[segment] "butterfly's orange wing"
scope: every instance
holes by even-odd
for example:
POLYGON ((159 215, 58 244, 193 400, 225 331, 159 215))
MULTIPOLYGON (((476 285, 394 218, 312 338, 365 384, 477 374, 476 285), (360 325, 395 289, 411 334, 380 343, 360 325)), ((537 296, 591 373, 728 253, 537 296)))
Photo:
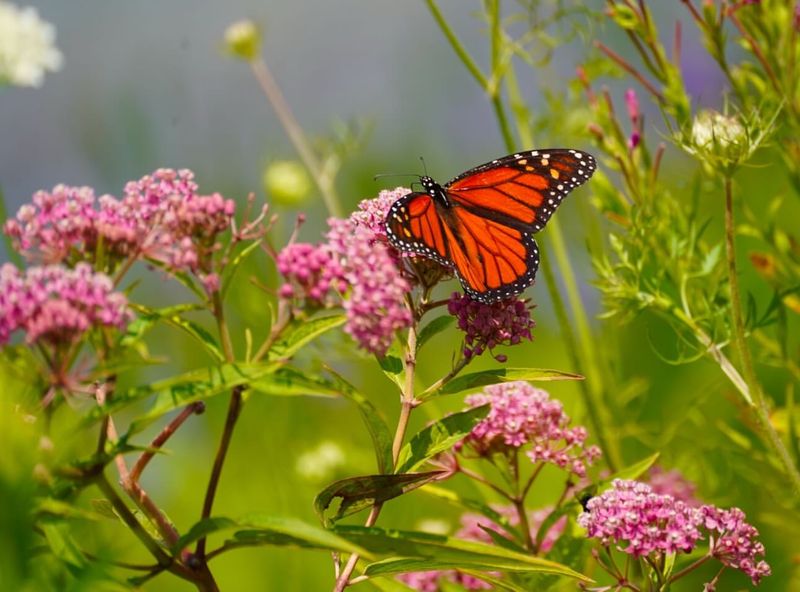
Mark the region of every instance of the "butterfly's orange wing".
POLYGON ((595 159, 589 154, 574 150, 556 149, 528 151, 507 156, 474 168, 450 181, 445 187, 449 197, 456 203, 484 216, 514 226, 522 226, 534 233, 542 229, 567 194, 590 178, 596 168, 595 159))
POLYGON ((473 298, 483 302, 491 302, 518 294, 533 282, 539 262, 539 253, 533 234, 542 229, 562 200, 570 191, 587 180, 595 170, 597 164, 590 155, 574 150, 550 149, 515 154, 481 165, 457 177, 444 186, 448 203, 441 203, 427 193, 416 192, 404 196, 391 207, 386 221, 387 235, 391 243, 399 249, 418 253, 455 269, 465 291, 473 298))

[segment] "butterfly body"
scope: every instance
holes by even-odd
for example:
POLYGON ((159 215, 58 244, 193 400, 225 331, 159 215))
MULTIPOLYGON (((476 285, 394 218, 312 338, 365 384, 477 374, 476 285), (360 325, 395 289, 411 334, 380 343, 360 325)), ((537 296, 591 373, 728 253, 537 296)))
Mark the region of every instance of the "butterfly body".
POLYGON ((594 157, 576 150, 548 149, 516 153, 473 168, 443 185, 426 176, 419 178, 424 191, 409 193, 391 206, 386 219, 387 236, 391 244, 402 251, 417 253, 454 269, 466 293, 474 299, 487 303, 517 295, 533 282, 539 262, 539 249, 532 235, 542 229, 562 200, 570 191, 587 180, 596 168, 594 157))

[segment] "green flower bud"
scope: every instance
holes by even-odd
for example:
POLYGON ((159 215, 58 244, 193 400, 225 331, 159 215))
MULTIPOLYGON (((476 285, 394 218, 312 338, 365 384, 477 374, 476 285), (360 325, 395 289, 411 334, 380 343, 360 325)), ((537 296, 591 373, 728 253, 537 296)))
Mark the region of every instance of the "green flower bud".
POLYGON ((233 56, 246 61, 252 61, 259 55, 261 48, 261 34, 258 28, 254 22, 249 20, 242 20, 232 24, 226 29, 224 37, 226 50, 233 56))
POLYGON ((305 167, 297 161, 276 161, 267 166, 263 175, 264 190, 272 202, 285 206, 296 206, 302 204, 309 198, 312 188, 312 184, 305 167))

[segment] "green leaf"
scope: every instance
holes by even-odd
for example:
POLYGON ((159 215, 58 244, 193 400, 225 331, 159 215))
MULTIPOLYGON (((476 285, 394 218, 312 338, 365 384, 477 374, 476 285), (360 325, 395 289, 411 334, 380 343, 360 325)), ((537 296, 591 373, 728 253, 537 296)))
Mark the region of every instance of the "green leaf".
POLYGON ((473 569, 478 571, 493 570, 516 572, 540 572, 566 576, 586 581, 590 579, 564 565, 490 544, 464 540, 449 536, 418 532, 393 530, 347 525, 335 525, 334 532, 377 555, 393 555, 394 557, 368 565, 364 574, 371 576, 385 575, 429 569, 473 569))
POLYGON ((434 319, 424 326, 420 331, 417 338, 417 352, 433 337, 445 330, 455 322, 455 317, 451 315, 443 315, 434 319))
POLYGON ((389 349, 383 357, 375 356, 378 362, 385 375, 400 389, 404 389, 404 368, 403 359, 405 354, 397 339, 394 339, 389 349))
POLYGON ((274 396, 316 396, 331 397, 339 394, 338 385, 317 374, 299 370, 293 367, 285 366, 252 381, 248 384, 248 388, 261 393, 274 396))
POLYGON ((120 338, 120 344, 124 347, 130 347, 141 341, 146 334, 160 322, 166 318, 171 317, 178 316, 183 313, 203 309, 204 307, 199 304, 194 303, 190 304, 183 304, 157 309, 150 308, 142 305, 133 304, 132 306, 138 315, 132 322, 127 325, 125 332, 120 338))
POLYGON ((36 499, 35 508, 36 514, 40 517, 48 517, 91 520, 94 521, 104 518, 101 513, 84 509, 62 500, 49 497, 45 497, 36 499))
POLYGON ((321 521, 326 524, 330 524, 344 517, 376 504, 382 503, 411 491, 434 480, 442 475, 443 471, 433 471, 423 473, 384 475, 371 475, 350 478, 334 482, 317 495, 314 502, 315 509, 321 521), (342 500, 333 518, 326 518, 325 513, 333 501, 338 498, 342 500))
MULTIPOLYGON (((582 565, 586 558, 585 548, 589 546, 586 537, 573 537, 567 534, 562 534, 556 541, 553 547, 547 554, 547 559, 568 565, 582 565)), ((525 590, 534 590, 543 592, 551 590, 558 590, 563 589, 558 586, 559 578, 550 574, 527 574, 520 579, 525 590)))
POLYGON ((632 480, 636 480, 649 470, 655 463, 661 454, 659 453, 655 453, 639 461, 620 470, 602 481, 601 483, 610 483, 615 479, 632 480))
POLYGON ((269 360, 283 360, 291 357, 304 346, 315 338, 332 329, 341 326, 346 320, 345 315, 340 314, 301 321, 295 321, 285 330, 281 338, 272 347, 269 354, 269 360))
POLYGON ((401 450, 399 454, 395 473, 407 473, 413 470, 430 458, 448 449, 469 434, 473 427, 485 417, 490 412, 490 404, 481 406, 447 416, 423 429, 412 438, 401 450))
POLYGON ((395 356, 389 355, 377 358, 379 364, 381 368, 385 373, 393 375, 400 374, 403 370, 403 364, 401 359, 395 356))
POLYGON ((90 423, 101 419, 104 415, 116 412, 132 404, 157 394, 154 404, 148 413, 135 422, 137 429, 141 429, 154 419, 172 410, 195 401, 207 399, 238 386, 246 386, 275 372, 281 367, 280 363, 272 363, 215 365, 197 369, 165 379, 117 393, 105 406, 93 408, 84 420, 90 423))
POLYGON ((377 468, 380 473, 387 473, 391 470, 392 462, 392 443, 393 437, 384 419, 376 407, 350 383, 330 368, 326 368, 334 377, 337 383, 337 389, 340 395, 355 404, 366 426, 371 438, 376 458, 377 468))
POLYGON ((452 380, 436 391, 430 394, 429 397, 439 395, 454 394, 471 390, 475 390, 481 387, 494 384, 519 380, 531 382, 565 380, 583 380, 583 376, 552 369, 522 368, 496 368, 463 375, 452 380))
POLYGON ((218 362, 223 362, 225 358, 217 343, 216 338, 207 330, 196 322, 184 318, 178 315, 173 315, 163 318, 167 323, 181 329, 186 333, 191 336, 218 362))
POLYGON ((247 257, 260 246, 261 241, 255 239, 252 243, 240 251, 225 267, 225 275, 220 292, 220 296, 224 300, 228 290, 229 289, 236 272, 247 257))
POLYGON ((357 553, 366 557, 372 557, 371 553, 329 531, 293 518, 257 515, 253 515, 237 520, 224 517, 215 517, 204 519, 197 523, 179 539, 173 548, 173 552, 176 554, 198 540, 210 535, 234 530, 233 538, 226 540, 222 547, 228 549, 246 546, 272 545, 319 549, 350 553, 357 553))
POLYGON ((64 562, 70 565, 81 568, 86 567, 87 561, 85 557, 74 540, 65 523, 44 523, 39 525, 43 532, 48 543, 49 548, 55 556, 64 562))

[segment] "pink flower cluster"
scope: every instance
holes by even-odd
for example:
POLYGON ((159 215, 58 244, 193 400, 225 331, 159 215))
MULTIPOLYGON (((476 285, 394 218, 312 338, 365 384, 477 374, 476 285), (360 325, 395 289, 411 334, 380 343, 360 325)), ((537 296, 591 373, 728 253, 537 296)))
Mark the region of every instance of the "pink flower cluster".
POLYGON ((27 344, 42 340, 54 345, 71 343, 91 328, 100 326, 123 327, 132 317, 123 293, 114 292, 111 280, 103 274, 95 273, 88 264, 80 263, 72 270, 59 265, 32 267, 22 272, 9 263, 0 267, 0 343, 7 343, 12 333, 18 330, 25 332, 27 344))
POLYGON ((402 275, 386 244, 380 241, 369 227, 359 225, 355 220, 330 220, 330 230, 327 235, 332 251, 345 271, 345 278, 352 288, 343 305, 348 318, 345 329, 359 344, 364 349, 378 355, 384 355, 392 343, 395 332, 411 325, 412 315, 405 303, 406 295, 412 287, 402 275))
MULTIPOLYGON (((7 220, 4 230, 13 240, 16 248, 29 257, 37 257, 49 263, 58 263, 77 255, 78 260, 94 260, 101 245, 104 252, 114 263, 131 256, 147 257, 164 262, 170 269, 200 272, 201 279, 205 279, 203 259, 213 253, 217 235, 229 227, 234 214, 235 204, 216 193, 208 196, 198 195, 193 173, 187 170, 159 169, 152 174, 127 184, 121 200, 107 194, 96 199, 92 188, 58 185, 50 192, 38 191, 30 204, 22 205, 15 219, 7 220)), ((203 282, 213 287, 214 281, 203 282)))
POLYGON ((586 529, 589 537, 598 538, 604 546, 615 544, 622 551, 639 557, 654 554, 691 552, 704 536, 704 531, 709 535, 711 543, 710 553, 724 564, 743 571, 757 584, 763 576, 770 575, 770 566, 763 560, 764 546, 756 540, 759 532, 746 522, 743 512, 737 508, 725 510, 709 505, 693 507, 671 496, 655 493, 649 485, 635 481, 613 480, 612 488, 587 501, 586 510, 578 518, 578 523, 586 529))
POLYGON ((696 498, 696 485, 684 477, 682 473, 676 469, 667 471, 658 466, 651 467, 648 477, 648 483, 654 493, 671 496, 675 499, 683 502, 690 506, 699 506, 703 504, 696 498))
POLYGON ((386 243, 384 221, 388 209, 405 189, 392 191, 384 191, 375 199, 362 201, 355 212, 347 219, 330 218, 326 243, 318 245, 295 243, 288 245, 277 255, 277 267, 286 280, 280 291, 281 297, 303 299, 318 305, 331 305, 340 295, 347 317, 345 329, 364 350, 383 356, 391 344, 395 332, 409 326, 412 320, 411 312, 405 304, 405 296, 411 289, 411 285, 403 276, 398 264, 398 254, 386 243))
MULTIPOLYGON (((423 592, 438 592, 441 582, 448 581, 459 584, 466 590, 492 590, 492 586, 479 578, 453 570, 432 570, 421 572, 411 572, 397 576, 399 580, 414 589, 423 592)), ((500 525, 480 514, 468 513, 461 516, 461 527, 455 536, 461 539, 493 544, 493 539, 484 529, 491 530, 508 539, 508 534, 500 525)), ((548 552, 563 532, 566 525, 566 515, 555 522, 543 538, 540 551, 544 553, 548 552)), ((552 508, 543 508, 529 513, 528 517, 532 538, 536 540, 541 523, 550 515, 552 508)), ((511 526, 518 526, 519 518, 513 506, 494 507, 494 509, 507 518, 511 526)), ((494 577, 501 577, 500 573, 488 573, 494 577)))
MULTIPOLYGON (((516 345, 524 339, 532 340, 532 330, 535 324, 530 315, 530 311, 524 300, 513 298, 499 301, 489 304, 479 302, 464 294, 454 291, 448 303, 448 312, 456 317, 458 326, 465 334, 464 356, 468 359, 480 355, 487 349, 491 350, 498 345, 516 345)), ((499 354, 496 359, 502 362, 507 358, 499 354)))
POLYGON ((476 425, 462 443, 482 455, 490 454, 530 445, 526 454, 533 463, 545 462, 553 464, 580 477, 585 476, 587 465, 591 465, 601 454, 597 446, 586 446, 587 430, 581 426, 569 427, 570 419, 564 412, 561 402, 551 399, 546 391, 532 387, 527 382, 518 381, 487 386, 484 392, 467 397, 466 402, 471 408, 489 403, 491 407, 488 416, 476 425))
POLYGON ((764 555, 765 551, 763 544, 756 540, 759 534, 757 529, 745 521, 746 515, 738 508, 733 508, 726 510, 709 505, 701 507, 702 517, 702 525, 709 533, 711 544, 711 554, 725 565, 742 571, 749 576, 754 584, 758 584, 761 578, 770 575, 771 570, 767 562, 758 558, 764 555))
POLYGON ((290 243, 276 257, 277 268, 287 281, 280 287, 279 296, 288 299, 305 299, 319 306, 330 306, 334 304, 334 297, 344 293, 348 286, 344 276, 344 270, 326 245, 314 245, 307 243, 290 243))
POLYGON ((603 545, 626 542, 628 546, 622 551, 637 556, 644 556, 656 552, 663 553, 690 552, 702 535, 698 527, 700 511, 667 495, 656 494, 649 485, 635 481, 613 480, 613 488, 589 500, 586 506, 587 510, 578 517, 579 524, 587 529, 589 537, 599 538, 603 545))

